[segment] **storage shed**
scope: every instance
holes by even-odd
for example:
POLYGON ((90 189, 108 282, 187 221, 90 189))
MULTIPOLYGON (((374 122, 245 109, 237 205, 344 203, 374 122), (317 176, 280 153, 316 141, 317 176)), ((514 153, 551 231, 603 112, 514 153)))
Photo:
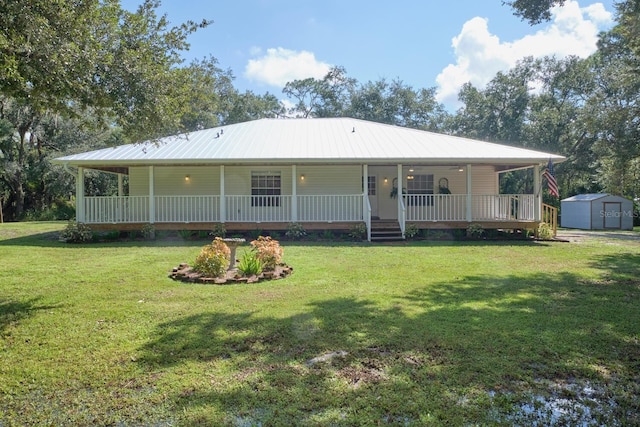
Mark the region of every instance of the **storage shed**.
POLYGON ((626 198, 605 193, 598 193, 596 194, 584 194, 572 196, 561 201, 561 226, 567 228, 590 229, 612 229, 633 230, 633 202, 626 198))

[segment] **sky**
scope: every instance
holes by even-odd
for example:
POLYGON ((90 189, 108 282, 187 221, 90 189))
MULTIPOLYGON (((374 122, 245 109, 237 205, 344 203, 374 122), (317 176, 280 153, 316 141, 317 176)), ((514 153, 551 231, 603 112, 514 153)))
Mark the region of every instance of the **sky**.
MULTIPOLYGON (((189 20, 212 20, 213 24, 189 36, 190 50, 183 55, 186 62, 214 56, 222 69, 231 69, 235 77, 234 86, 241 91, 250 90, 257 94, 271 93, 284 100, 282 89, 287 82, 308 77, 322 78, 332 65, 345 67, 348 76, 362 83, 383 79, 392 80, 397 79, 416 89, 436 87, 438 100, 449 110, 458 109, 457 94, 464 83, 470 82, 481 89, 499 71, 506 71, 526 56, 587 56, 595 51, 598 33, 612 28, 614 17, 613 0, 567 0, 563 7, 553 9, 551 21, 533 27, 512 14, 511 7, 503 6, 501 0, 396 0, 392 2, 353 0, 232 0, 217 2, 206 0, 164 0, 159 9, 174 26, 189 20)), ((123 7, 134 11, 142 0, 122 0, 123 7)))

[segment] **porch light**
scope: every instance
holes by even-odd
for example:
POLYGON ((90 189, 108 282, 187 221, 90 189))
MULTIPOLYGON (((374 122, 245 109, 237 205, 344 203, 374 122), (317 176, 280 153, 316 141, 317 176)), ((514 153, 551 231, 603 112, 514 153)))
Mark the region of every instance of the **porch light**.
POLYGON ((186 182, 190 182, 190 175, 185 175, 184 179, 186 182))
POLYGON ((461 166, 459 166, 458 169, 459 172, 463 172, 464 170, 465 169, 461 166))
POLYGON ((300 174, 300 178, 303 182, 305 180, 305 176, 303 173, 301 176, 300 174))
POLYGON ((414 171, 413 167, 410 167, 409 170, 409 172, 414 172, 414 171))
POLYGON ((388 178, 386 177, 384 177, 384 183, 388 183, 388 178))
POLYGON ((407 179, 409 180, 413 180, 414 178, 414 176, 412 175, 407 175, 407 179))

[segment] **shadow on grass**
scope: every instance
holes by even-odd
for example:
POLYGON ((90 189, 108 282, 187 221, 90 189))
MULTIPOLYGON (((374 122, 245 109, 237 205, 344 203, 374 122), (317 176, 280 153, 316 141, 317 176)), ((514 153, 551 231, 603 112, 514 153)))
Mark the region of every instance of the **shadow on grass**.
POLYGON ((217 423, 250 425, 351 424, 419 424, 431 422, 472 423, 493 423, 496 409, 490 393, 548 393, 549 384, 578 379, 611 387, 608 398, 615 402, 610 413, 601 414, 606 424, 619 422, 640 409, 622 390, 637 390, 640 347, 638 340, 638 288, 630 297, 625 283, 587 283, 574 274, 541 274, 502 277, 466 276, 452 282, 433 284, 382 303, 356 298, 333 298, 310 304, 302 313, 283 318, 265 317, 258 312, 234 313, 201 313, 159 325, 157 338, 141 349, 140 363, 149 371, 180 369, 197 363, 203 380, 173 392, 172 401, 191 423, 217 423))
POLYGON ((48 310, 58 308, 58 306, 42 305, 38 305, 39 298, 33 298, 26 301, 16 301, 0 299, 0 333, 3 333, 8 326, 14 323, 29 317, 39 310, 48 310))

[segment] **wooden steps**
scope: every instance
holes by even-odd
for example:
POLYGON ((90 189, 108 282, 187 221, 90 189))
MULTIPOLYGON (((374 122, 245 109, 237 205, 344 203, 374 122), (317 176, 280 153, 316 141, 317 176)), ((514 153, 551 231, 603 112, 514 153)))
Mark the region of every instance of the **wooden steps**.
POLYGON ((372 220, 371 225, 371 241, 374 242, 402 241, 403 240, 402 232, 399 224, 397 220, 372 220))

